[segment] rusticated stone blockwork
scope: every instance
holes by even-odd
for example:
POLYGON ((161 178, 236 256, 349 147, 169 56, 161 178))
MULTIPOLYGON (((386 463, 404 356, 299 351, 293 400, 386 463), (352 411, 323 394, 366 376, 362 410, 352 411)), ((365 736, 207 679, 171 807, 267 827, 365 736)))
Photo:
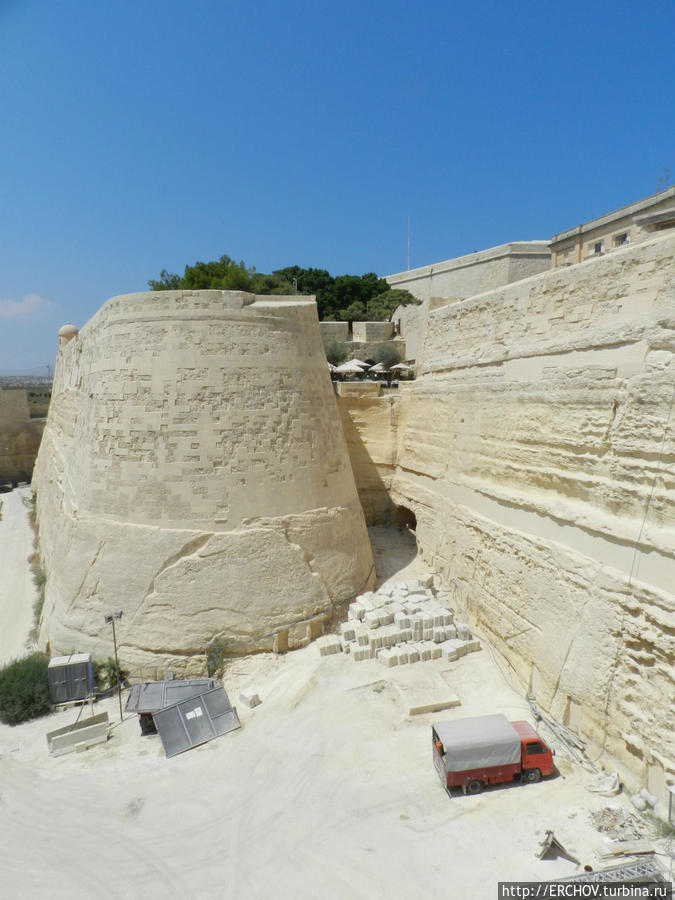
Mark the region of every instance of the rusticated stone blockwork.
POLYGON ((230 651, 272 648, 275 632, 326 614, 372 579, 372 558, 324 356, 313 299, 257 297, 239 292, 175 292, 129 294, 111 299, 59 354, 48 424, 35 472, 41 542, 48 578, 41 637, 61 652, 82 646, 107 654, 109 638, 101 618, 110 606, 126 610, 120 635, 127 659, 150 660, 178 655, 199 657, 212 636, 221 632, 230 651))
POLYGON ((541 706, 585 735, 609 765, 631 772, 662 797, 667 780, 675 780, 673 665, 675 661, 675 434, 675 238, 668 236, 576 266, 544 273, 430 312, 420 373, 399 400, 392 499, 416 513, 418 545, 427 563, 441 571, 480 631, 494 642, 541 706))

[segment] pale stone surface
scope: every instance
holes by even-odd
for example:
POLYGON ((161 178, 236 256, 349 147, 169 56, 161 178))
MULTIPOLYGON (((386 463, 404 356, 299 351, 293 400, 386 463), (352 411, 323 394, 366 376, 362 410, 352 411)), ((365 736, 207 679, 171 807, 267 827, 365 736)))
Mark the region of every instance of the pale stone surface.
POLYGON ((632 777, 660 786, 675 778, 675 720, 673 704, 675 546, 673 401, 675 301, 675 237, 664 237, 565 269, 560 269, 430 312, 421 376, 400 397, 393 438, 397 449, 391 486, 392 499, 416 513, 418 546, 424 559, 438 568, 454 592, 455 603, 507 658, 540 706, 585 736, 593 753, 632 777))
MULTIPOLYGON (((675 714, 673 710, 675 543, 674 384, 675 376, 675 237, 666 235, 569 268, 560 268, 460 302, 440 304, 431 309, 417 381, 401 386, 397 397, 363 403, 340 401, 359 492, 371 514, 395 516, 397 504, 415 513, 417 542, 422 561, 439 570, 455 608, 465 611, 473 624, 496 645, 540 706, 583 736, 592 754, 663 799, 669 782, 675 781, 675 714)), ((434 628, 445 624, 437 613, 434 628)))
POLYGON ((216 634, 223 638, 228 652, 301 647, 319 630, 318 620, 373 582, 372 556, 325 362, 314 301, 306 298, 261 298, 239 292, 179 291, 125 295, 110 300, 59 353, 48 422, 35 473, 42 552, 48 580, 40 640, 59 653, 85 647, 99 657, 109 655, 110 636, 102 616, 113 607, 125 609, 117 635, 126 660, 137 665, 193 661, 194 670, 202 668, 204 648, 216 634))

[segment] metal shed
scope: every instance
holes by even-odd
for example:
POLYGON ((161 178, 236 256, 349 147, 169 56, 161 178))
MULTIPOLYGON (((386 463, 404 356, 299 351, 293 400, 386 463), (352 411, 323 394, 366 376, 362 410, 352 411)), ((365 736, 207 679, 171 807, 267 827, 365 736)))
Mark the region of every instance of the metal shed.
POLYGON ((154 713, 154 720, 165 750, 166 757, 171 757, 241 727, 236 710, 231 705, 223 687, 217 687, 154 713))
POLYGON ((209 677, 199 679, 186 679, 134 684, 126 701, 125 712, 135 712, 139 714, 141 732, 145 735, 158 733, 154 721, 154 714, 158 711, 184 700, 197 696, 214 687, 214 680, 209 677))
POLYGON ((51 659, 48 665, 48 675, 50 702, 56 704, 84 700, 94 693, 94 677, 92 657, 90 653, 81 653, 68 656, 55 657, 51 659))

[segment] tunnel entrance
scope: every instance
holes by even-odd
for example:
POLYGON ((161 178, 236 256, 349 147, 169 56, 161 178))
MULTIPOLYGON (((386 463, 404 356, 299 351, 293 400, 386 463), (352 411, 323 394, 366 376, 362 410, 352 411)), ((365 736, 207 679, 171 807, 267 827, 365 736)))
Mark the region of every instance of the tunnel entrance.
POLYGON ((404 506, 395 506, 392 515, 392 524, 397 527, 402 528, 406 528, 415 534, 417 525, 416 515, 412 510, 404 506))

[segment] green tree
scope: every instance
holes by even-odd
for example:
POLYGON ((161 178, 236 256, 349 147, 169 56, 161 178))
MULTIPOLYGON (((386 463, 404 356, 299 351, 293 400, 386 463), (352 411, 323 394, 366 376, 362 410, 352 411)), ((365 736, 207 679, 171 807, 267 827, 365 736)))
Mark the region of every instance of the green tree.
POLYGON ((393 342, 378 344, 373 351, 373 358, 379 363, 388 368, 402 361, 402 357, 399 349, 393 342))
POLYGON ((325 349, 327 361, 336 366, 343 362, 348 357, 348 349, 343 342, 340 342, 335 339, 330 339, 327 343, 325 349))
POLYGON ((400 289, 390 289, 374 296, 368 301, 366 311, 368 321, 385 321, 390 318, 398 306, 413 305, 420 305, 422 301, 416 298, 406 290, 400 289))

